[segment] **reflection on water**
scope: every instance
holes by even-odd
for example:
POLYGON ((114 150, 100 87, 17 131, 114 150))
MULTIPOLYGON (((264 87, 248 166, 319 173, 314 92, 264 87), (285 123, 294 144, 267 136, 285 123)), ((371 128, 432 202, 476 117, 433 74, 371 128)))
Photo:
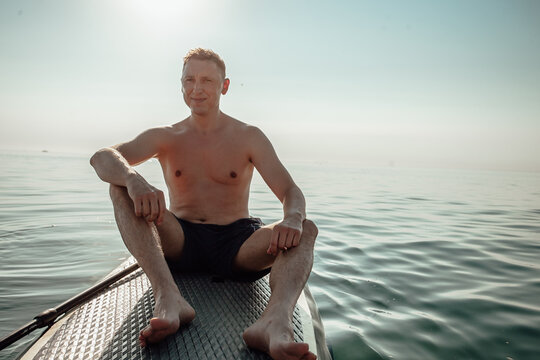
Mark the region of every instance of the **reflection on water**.
MULTIPOLYGON (((369 169, 323 164, 289 164, 290 171, 304 191, 308 202, 308 215, 320 226, 314 266, 309 283, 320 309, 329 342, 337 359, 416 359, 493 358, 532 359, 539 353, 540 291, 540 174, 435 170, 369 169)), ((0 337, 28 321, 41 310, 54 306, 90 286, 121 262, 127 255, 114 223, 106 185, 98 180, 85 158, 60 156, 52 154, 5 154, 1 155, 3 170, 0 174, 0 302, 0 337)), ((278 220, 281 215, 279 203, 257 176, 252 187, 251 213, 267 223, 278 220)), ((157 162, 142 165, 140 172, 165 191, 157 162)), ((13 359, 30 339, 0 353, 0 359, 13 359)))

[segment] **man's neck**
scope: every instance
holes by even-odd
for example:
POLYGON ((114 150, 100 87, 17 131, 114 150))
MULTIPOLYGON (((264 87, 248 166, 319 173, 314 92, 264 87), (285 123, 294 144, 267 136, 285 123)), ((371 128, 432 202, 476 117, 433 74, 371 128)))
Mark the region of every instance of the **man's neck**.
POLYGON ((207 132, 216 130, 223 125, 221 120, 222 116, 221 110, 217 109, 217 111, 205 114, 197 114, 192 111, 191 117, 192 123, 194 127, 198 130, 202 132, 207 132))

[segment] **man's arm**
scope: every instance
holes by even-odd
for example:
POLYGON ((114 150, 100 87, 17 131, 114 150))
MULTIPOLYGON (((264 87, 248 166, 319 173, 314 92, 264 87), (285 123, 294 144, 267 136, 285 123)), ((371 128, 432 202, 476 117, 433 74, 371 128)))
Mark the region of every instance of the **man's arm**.
POLYGON ((144 217, 149 222, 155 221, 159 225, 162 221, 166 205, 163 192, 150 185, 132 166, 143 162, 151 158, 159 155, 161 141, 163 134, 163 129, 151 129, 144 132, 131 141, 100 150, 93 155, 90 161, 100 179, 111 184, 126 187, 129 195, 134 204, 135 215, 144 217))
POLYGON ((298 245, 302 231, 302 223, 306 219, 305 204, 305 199, 301 190, 295 183, 290 175, 279 159, 272 145, 268 139, 258 128, 252 127, 250 136, 251 142, 251 159, 255 167, 261 175, 263 179, 283 205, 284 216, 283 221, 274 227, 272 237, 267 252, 273 255, 277 255, 279 250, 285 250, 298 245))

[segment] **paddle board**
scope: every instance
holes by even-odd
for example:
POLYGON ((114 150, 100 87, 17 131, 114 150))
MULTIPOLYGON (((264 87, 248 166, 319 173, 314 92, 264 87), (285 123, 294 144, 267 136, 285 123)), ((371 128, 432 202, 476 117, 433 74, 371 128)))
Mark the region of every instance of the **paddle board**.
MULTIPOLYGON (((219 279, 207 274, 172 274, 183 296, 195 308, 197 315, 193 322, 180 328, 178 332, 167 337, 160 343, 143 348, 139 346, 138 339, 139 333, 147 324, 152 315, 154 300, 148 277, 139 269, 115 283, 58 320, 27 350, 19 358, 24 360, 77 359, 97 359, 101 360, 134 359, 270 359, 265 353, 246 347, 241 335, 244 329, 257 320, 262 313, 271 294, 267 276, 254 282, 239 282, 226 279, 219 279)), ((294 310, 293 323, 295 341, 308 343, 311 350, 322 360, 331 359, 324 336, 324 332, 314 300, 306 284, 294 310)), ((114 270, 109 276, 133 264, 135 260, 131 257, 114 270)))

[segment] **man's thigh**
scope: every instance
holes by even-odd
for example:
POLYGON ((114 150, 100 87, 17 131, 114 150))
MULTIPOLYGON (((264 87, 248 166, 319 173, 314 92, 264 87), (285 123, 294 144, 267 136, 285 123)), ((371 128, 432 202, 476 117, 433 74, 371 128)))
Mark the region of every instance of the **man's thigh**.
POLYGON ((234 266, 237 271, 260 271, 271 267, 275 260, 275 256, 267 254, 267 250, 269 246, 273 227, 278 223, 276 223, 264 226, 254 232, 243 244, 240 248, 234 260, 234 266))
POLYGON ((182 227, 175 216, 169 211, 165 210, 162 224, 157 227, 161 244, 164 255, 168 260, 178 260, 180 257, 184 247, 185 239, 182 227))

